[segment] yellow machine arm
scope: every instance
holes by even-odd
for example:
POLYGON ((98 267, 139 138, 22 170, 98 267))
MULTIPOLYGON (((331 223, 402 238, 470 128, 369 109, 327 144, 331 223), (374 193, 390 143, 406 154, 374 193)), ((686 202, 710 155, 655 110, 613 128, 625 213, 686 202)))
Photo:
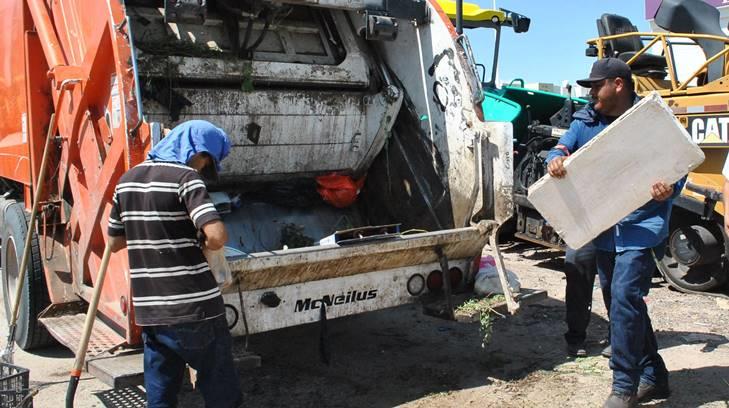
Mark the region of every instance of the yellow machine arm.
MULTIPOLYGON (((465 28, 471 28, 497 25, 501 25, 507 22, 507 16, 504 11, 491 9, 483 9, 477 4, 463 2, 463 23, 465 28)), ((456 2, 451 0, 438 0, 438 3, 451 20, 456 20, 456 2)))

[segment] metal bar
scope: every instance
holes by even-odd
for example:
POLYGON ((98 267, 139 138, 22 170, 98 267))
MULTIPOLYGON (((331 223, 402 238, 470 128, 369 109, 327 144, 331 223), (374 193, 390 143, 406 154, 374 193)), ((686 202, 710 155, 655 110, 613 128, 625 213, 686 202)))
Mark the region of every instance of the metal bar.
POLYGON ((128 33, 128 38, 130 47, 132 64, 135 86, 135 93, 137 108, 137 123, 131 129, 127 123, 129 134, 133 134, 140 127, 143 122, 143 112, 141 87, 140 83, 136 49, 134 43, 134 39, 132 29, 132 23, 128 16, 126 18, 126 25, 128 33))
POLYGON ((41 44, 48 62, 49 67, 52 71, 54 67, 67 64, 66 60, 64 55, 46 6, 46 2, 42 0, 28 0, 27 3, 40 39, 41 44))
POLYGON ((450 270, 448 262, 448 259, 443 250, 440 246, 435 247, 435 251, 438 257, 442 271, 443 281, 443 285, 447 308, 446 313, 446 317, 451 320, 455 319, 454 318, 454 309, 452 295, 452 291, 450 277, 450 270))
POLYGON ((462 35, 463 33, 463 0, 456 0, 456 31, 458 35, 462 35))
POLYGON ((24 251, 21 260, 15 295, 10 323, 11 326, 15 325, 17 321, 19 305, 24 281, 29 260, 35 223, 41 198, 43 193, 43 187, 48 165, 48 157, 52 143, 56 118, 56 114, 52 113, 49 125, 45 145, 41 162, 40 172, 37 179, 38 182, 35 189, 35 194, 26 236, 24 246, 24 251))
POLYGON ((496 33, 495 35, 494 56, 493 61, 491 78, 489 82, 490 86, 496 87, 496 80, 498 65, 500 48, 501 32, 501 26, 497 26, 495 29, 496 33))
POLYGON ((638 36, 643 37, 659 37, 663 38, 670 37, 677 37, 693 39, 703 39, 720 41, 725 43, 729 43, 729 38, 720 36, 701 34, 679 33, 659 33, 651 32, 653 33, 641 32, 629 32, 631 33, 626 33, 600 37, 587 40, 588 45, 595 43, 599 40, 608 40, 619 39, 638 36))
POLYGON ((602 39, 597 39, 596 44, 596 46, 598 50, 598 59, 600 59, 604 58, 604 43, 602 39))
POLYGON ((508 312, 513 315, 517 312, 520 306, 518 302, 515 301, 514 296, 508 283, 507 277, 502 254, 498 246, 498 235, 500 231, 500 226, 492 229, 489 240, 492 251, 493 250, 495 257, 497 270, 500 282, 506 301, 508 312))
POLYGON ((642 55, 646 53, 648 49, 652 47, 661 38, 658 36, 656 36, 642 49, 626 62, 629 66, 630 65, 642 55))
POLYGON ((693 73, 688 79, 684 81, 678 89, 675 90, 679 91, 684 90, 688 86, 689 82, 698 76, 705 69, 712 63, 725 55, 729 52, 729 47, 725 46, 724 50, 716 54, 710 58, 693 73))
POLYGON ((90 337, 98 308, 98 305, 102 290, 105 276, 108 268, 109 261, 111 254, 111 244, 109 239, 106 244, 97 276, 97 283, 94 289, 93 296, 88 308, 81 340, 76 353, 74 364, 71 371, 68 391, 66 397, 66 407, 73 407, 73 402, 77 384, 81 374, 90 337))
POLYGON ((671 51, 669 48, 666 38, 662 36, 661 40, 662 42, 662 46, 667 65, 669 72, 670 77, 673 91, 678 86, 675 68, 673 62, 671 51))

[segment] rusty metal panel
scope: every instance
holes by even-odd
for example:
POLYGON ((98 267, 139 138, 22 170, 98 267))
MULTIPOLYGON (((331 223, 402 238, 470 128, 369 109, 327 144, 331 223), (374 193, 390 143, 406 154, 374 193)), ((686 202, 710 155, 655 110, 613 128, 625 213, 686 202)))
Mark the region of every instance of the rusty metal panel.
MULTIPOLYGON (((181 96, 190 101, 191 105, 183 110, 178 122, 173 122, 168 125, 192 119, 203 119, 211 121, 228 132, 233 144, 230 156, 223 164, 222 179, 244 176, 281 177, 292 174, 307 174, 341 170, 366 168, 373 158, 372 150, 379 151, 387 132, 394 122, 394 112, 399 108, 402 96, 394 100, 388 100, 382 94, 369 95, 353 92, 299 91, 271 90, 249 92, 227 89, 207 89, 186 88, 177 90, 181 96)), ((158 103, 149 100, 146 105, 149 120, 162 122, 169 121, 169 113, 158 103)))

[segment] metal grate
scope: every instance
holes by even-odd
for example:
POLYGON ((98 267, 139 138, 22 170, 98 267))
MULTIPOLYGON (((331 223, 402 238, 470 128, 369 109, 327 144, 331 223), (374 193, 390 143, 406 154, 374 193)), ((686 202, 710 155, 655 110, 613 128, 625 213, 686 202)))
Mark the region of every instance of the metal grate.
POLYGON ((146 407, 146 394, 138 387, 126 387, 128 388, 113 389, 93 394, 102 401, 103 407, 110 408, 142 408, 146 407))
POLYGON ((32 407, 32 396, 29 396, 29 370, 24 368, 0 362, 0 408, 14 408, 19 407, 24 408, 28 408, 32 407))
MULTIPOLYGON (((57 317, 51 317, 41 318, 42 322, 55 338, 71 350, 75 351, 79 344, 84 325, 86 315, 82 313, 72 315, 68 315, 57 317)), ((119 335, 97 318, 94 324, 88 347, 87 356, 96 356, 125 342, 125 339, 119 335)))

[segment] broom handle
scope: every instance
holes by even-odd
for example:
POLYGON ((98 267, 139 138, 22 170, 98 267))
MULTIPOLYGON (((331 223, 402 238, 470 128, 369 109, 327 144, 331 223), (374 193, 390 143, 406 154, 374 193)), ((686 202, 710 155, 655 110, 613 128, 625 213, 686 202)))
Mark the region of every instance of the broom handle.
POLYGON ((12 328, 17 322, 19 306, 27 267, 30 256, 32 241, 39 205, 47 170, 48 159, 55 126, 55 120, 56 116, 54 112, 51 116, 41 163, 40 168, 40 172, 36 180, 37 181, 31 214, 25 239, 24 250, 21 260, 18 278, 16 286, 15 295, 10 323, 12 328))
POLYGON ((66 407, 72 408, 76 390, 81 374, 90 337, 98 307, 100 297, 111 254, 111 248, 110 241, 107 241, 99 268, 92 298, 87 311, 81 340, 77 349, 74 364, 71 370, 69 384, 66 396, 66 407))
POLYGON ((104 251, 99 269, 93 294, 87 312, 83 331, 81 341, 77 350, 74 365, 72 371, 72 375, 76 374, 80 375, 81 370, 83 366, 88 345, 91 333, 97 312, 100 297, 111 254, 111 247, 109 242, 107 242, 104 251))

